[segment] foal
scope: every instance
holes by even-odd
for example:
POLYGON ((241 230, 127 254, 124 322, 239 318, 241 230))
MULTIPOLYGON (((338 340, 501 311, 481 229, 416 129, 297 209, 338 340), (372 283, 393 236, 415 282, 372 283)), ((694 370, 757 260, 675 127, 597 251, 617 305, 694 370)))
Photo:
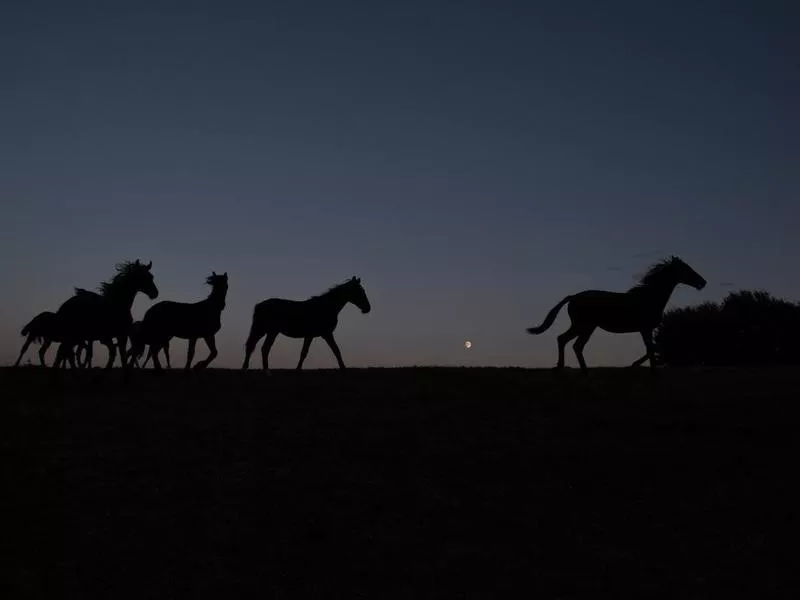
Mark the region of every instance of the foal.
MULTIPOLYGON (((41 367, 46 366, 45 359, 46 353, 52 343, 55 330, 55 313, 48 311, 44 311, 35 316, 30 322, 25 325, 21 331, 21 335, 26 336, 26 340, 14 365, 18 367, 24 355, 32 343, 42 344, 38 353, 41 367)), ((65 351, 65 359, 75 369, 77 357, 77 366, 87 367, 91 358, 91 342, 78 342, 77 352, 65 351), (81 351, 84 351, 84 362, 81 361, 81 351)))
MULTIPOLYGON (((135 321, 132 325, 130 331, 131 351, 129 352, 131 364, 137 367, 144 368, 152 356, 150 349, 143 363, 140 365, 138 360, 141 360, 146 344, 142 339, 142 321, 135 321)), ((171 368, 169 349, 169 340, 163 347, 168 369, 171 368)))

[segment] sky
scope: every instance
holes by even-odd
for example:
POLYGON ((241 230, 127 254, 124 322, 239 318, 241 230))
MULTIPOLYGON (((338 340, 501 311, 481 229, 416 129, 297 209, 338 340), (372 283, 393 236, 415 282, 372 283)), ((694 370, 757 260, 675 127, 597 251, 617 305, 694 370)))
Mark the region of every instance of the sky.
MULTIPOLYGON (((112 275, 115 262, 138 258, 152 263, 160 300, 199 301, 209 293, 204 280, 213 270, 230 274, 216 367, 239 367, 254 304, 269 297, 304 299, 354 275, 360 276, 374 309, 367 315, 348 305, 341 314, 336 337, 349 366, 466 365, 548 367, 556 361, 556 335, 567 326, 565 314, 541 337, 526 334, 562 296, 588 288, 624 290, 655 260, 677 253, 710 282, 704 290, 677 288, 671 307, 721 299, 732 290, 758 288, 799 301, 800 145, 800 9, 796 2, 614 1, 422 1, 104 2, 27 0, 5 3, 0 10, 0 317, 0 365, 13 362, 23 341, 19 329, 39 311, 56 310, 76 286, 94 288, 112 275)), ((639 336, 596 333, 584 351, 590 365, 623 365, 643 353, 639 336)), ((281 337, 272 350, 272 367, 294 367, 302 342, 281 337)), ((325 344, 315 341, 306 366, 336 366, 325 344)), ((132 312, 140 319, 152 302, 140 294, 132 312)), ((186 341, 172 342, 174 362, 182 365, 186 341)))

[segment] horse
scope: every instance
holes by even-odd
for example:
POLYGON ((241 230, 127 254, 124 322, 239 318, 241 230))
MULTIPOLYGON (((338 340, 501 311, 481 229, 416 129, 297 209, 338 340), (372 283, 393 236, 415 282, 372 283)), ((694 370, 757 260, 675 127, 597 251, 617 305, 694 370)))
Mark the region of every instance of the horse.
POLYGON ((612 333, 640 332, 647 353, 630 366, 636 366, 649 359, 651 369, 656 367, 654 352, 653 331, 661 321, 665 307, 675 287, 679 284, 685 284, 702 291, 707 281, 676 255, 652 265, 637 284, 625 292, 590 290, 567 296, 552 308, 541 325, 527 329, 528 333, 536 335, 543 333, 552 325, 562 307, 567 304, 571 323, 570 327, 558 337, 558 359, 556 370, 564 367, 564 347, 570 340, 577 338, 573 347, 582 372, 586 373, 587 369, 582 350, 597 327, 612 333))
POLYGON ((162 369, 158 356, 159 350, 164 349, 169 367, 169 354, 168 345, 171 338, 175 337, 189 340, 185 369, 190 369, 195 352, 196 341, 201 337, 209 348, 209 356, 195 365, 196 370, 207 367, 217 355, 215 336, 221 327, 221 314, 225 306, 228 287, 228 272, 220 275, 213 272, 205 281, 212 289, 207 299, 194 303, 182 303, 170 301, 162 301, 151 307, 144 316, 140 330, 137 334, 138 340, 132 351, 133 356, 141 356, 145 344, 149 345, 149 351, 144 364, 152 357, 154 368, 162 369))
POLYGON ((263 371, 268 372, 268 358, 272 345, 279 334, 294 338, 303 338, 303 344, 297 370, 301 370, 312 341, 315 337, 322 337, 326 342, 335 356, 340 369, 346 369, 341 354, 333 335, 338 322, 338 315, 347 303, 351 302, 365 314, 371 312, 371 305, 359 278, 353 277, 347 281, 331 288, 325 293, 300 301, 277 298, 270 298, 255 305, 250 332, 246 344, 246 352, 242 369, 248 369, 251 355, 260 339, 267 335, 261 349, 263 371))
MULTIPOLYGON (((54 327, 54 323, 55 313, 50 311, 43 311, 37 315, 21 329, 21 335, 27 338, 14 365, 18 367, 24 355, 32 343, 37 343, 42 344, 38 353, 41 367, 46 367, 45 359, 46 353, 53 341, 51 337, 54 327)), ((88 355, 84 360, 83 365, 81 359, 81 351, 89 352, 88 348, 90 344, 81 341, 75 354, 70 353, 66 359, 74 369, 76 357, 78 366, 87 366, 88 355)))
MULTIPOLYGON (((145 347, 147 344, 142 341, 141 333, 142 321, 136 321, 131 325, 130 336, 131 347, 129 351, 129 359, 132 365, 143 369, 151 358, 150 352, 143 362, 140 366, 139 362, 144 352, 145 347)), ((169 350, 169 341, 163 348, 166 358, 168 368, 171 368, 169 350)))
POLYGON ((124 262, 116 265, 116 273, 110 281, 101 284, 99 294, 76 287, 75 294, 61 305, 56 314, 56 322, 54 339, 61 342, 54 367, 58 367, 70 349, 80 342, 100 341, 109 348, 109 357, 105 368, 110 370, 115 360, 118 346, 123 369, 127 368, 127 342, 132 322, 131 309, 134 299, 139 292, 146 294, 151 300, 159 296, 151 270, 152 262, 146 265, 137 260, 133 262, 124 262))

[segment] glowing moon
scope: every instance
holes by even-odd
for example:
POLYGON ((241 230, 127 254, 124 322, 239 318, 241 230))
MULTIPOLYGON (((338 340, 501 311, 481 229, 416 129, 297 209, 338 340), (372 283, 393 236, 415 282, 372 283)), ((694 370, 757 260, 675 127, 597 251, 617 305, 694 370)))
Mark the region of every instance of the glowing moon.
POLYGON ((465 349, 469 350, 472 346, 472 342, 468 340, 464 342, 464 345, 465 349))

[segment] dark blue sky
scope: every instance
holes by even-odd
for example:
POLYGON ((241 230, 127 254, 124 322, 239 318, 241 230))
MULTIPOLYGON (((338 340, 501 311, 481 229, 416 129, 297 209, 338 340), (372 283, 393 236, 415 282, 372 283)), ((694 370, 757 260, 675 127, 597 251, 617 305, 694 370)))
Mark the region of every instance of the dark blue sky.
MULTIPOLYGON (((111 275, 114 263, 131 257, 151 261, 162 299, 197 301, 208 293, 203 281, 211 270, 230 272, 230 292, 219 340, 218 366, 238 366, 254 303, 271 296, 304 298, 358 273, 375 308, 367 317, 350 306, 342 314, 337 338, 350 365, 467 364, 549 366, 555 361, 555 338, 565 318, 541 338, 523 333, 564 295, 589 287, 624 290, 649 263, 669 253, 680 254, 711 282, 703 292, 680 288, 672 305, 721 299, 735 284, 800 300, 799 237, 800 152, 798 11, 796 2, 469 2, 329 2, 75 2, 18 2, 0 9, 0 251, 4 296, 0 310, 0 363, 12 362, 22 341, 18 329, 38 311, 58 308, 75 285, 92 288, 111 275)), ((641 354, 639 336, 599 335, 586 348, 590 364, 616 364, 641 354)), ((273 351, 276 366, 294 365, 301 343, 281 338, 273 351)), ((308 366, 333 366, 334 360, 322 343, 312 346, 308 366)), ((133 310, 139 318, 151 303, 140 295, 133 310)), ((175 355, 182 358, 185 342, 174 342, 175 355)))

